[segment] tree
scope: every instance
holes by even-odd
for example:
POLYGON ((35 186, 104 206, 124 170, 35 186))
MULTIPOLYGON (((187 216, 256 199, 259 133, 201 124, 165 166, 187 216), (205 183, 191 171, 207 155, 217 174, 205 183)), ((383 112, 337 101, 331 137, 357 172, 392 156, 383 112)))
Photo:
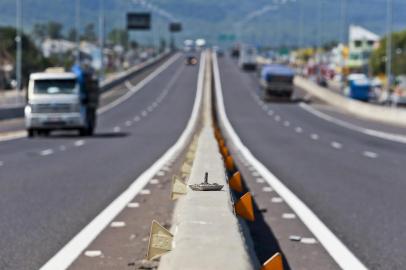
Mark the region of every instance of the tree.
POLYGON ((95 31, 95 25, 92 23, 90 23, 86 25, 84 29, 84 33, 82 37, 82 39, 90 42, 94 42, 98 39, 97 38, 95 31))
POLYGON ((129 37, 128 38, 128 33, 126 30, 120 29, 114 29, 110 31, 108 35, 108 41, 114 44, 119 44, 125 47, 127 46, 129 37))
POLYGON ((32 32, 33 32, 34 39, 35 38, 40 41, 42 41, 46 38, 48 33, 47 32, 47 25, 41 23, 37 23, 35 24, 34 24, 32 32))
MULTIPOLYGON (((392 55, 392 70, 394 75, 406 74, 406 31, 396 32, 392 34, 392 42, 393 46, 392 55)), ((370 58, 370 66, 371 70, 374 75, 384 74, 386 69, 386 47, 387 37, 385 37, 380 40, 379 47, 375 50, 373 52, 370 58)))
POLYGON ((67 38, 68 40, 73 42, 76 41, 76 37, 77 33, 76 34, 76 29, 72 28, 68 31, 67 38))
POLYGON ((64 36, 62 34, 63 26, 62 24, 57 22, 51 21, 47 23, 47 33, 49 38, 54 39, 60 39, 64 36))

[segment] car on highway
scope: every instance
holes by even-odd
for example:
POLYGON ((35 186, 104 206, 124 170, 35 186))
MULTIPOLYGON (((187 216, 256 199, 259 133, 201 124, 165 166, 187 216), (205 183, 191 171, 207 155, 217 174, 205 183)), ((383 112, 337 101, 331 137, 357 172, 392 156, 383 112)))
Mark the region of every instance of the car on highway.
POLYGON ((49 68, 44 72, 31 74, 30 77, 27 96, 27 103, 24 110, 25 116, 25 124, 29 138, 38 135, 47 135, 54 130, 78 130, 81 136, 93 134, 96 124, 96 111, 98 104, 98 80, 94 78, 94 74, 75 65, 71 72, 66 72, 61 68, 49 68))
POLYGON ((256 70, 257 66, 257 53, 256 48, 250 45, 243 45, 240 50, 239 62, 238 63, 240 68, 244 70, 256 70))
POLYGON ((274 96, 291 97, 293 93, 294 89, 293 81, 295 74, 294 70, 286 66, 277 64, 269 64, 263 66, 261 70, 260 77, 260 84, 263 91, 263 98, 266 99, 270 97, 270 96, 274 96))

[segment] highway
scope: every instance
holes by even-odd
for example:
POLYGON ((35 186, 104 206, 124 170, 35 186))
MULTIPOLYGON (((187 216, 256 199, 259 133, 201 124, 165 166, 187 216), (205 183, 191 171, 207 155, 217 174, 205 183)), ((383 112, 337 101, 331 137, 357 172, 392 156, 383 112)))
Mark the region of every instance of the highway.
POLYGON ((226 111, 229 119, 242 141, 256 157, 310 208, 345 245, 370 269, 403 269, 406 264, 405 248, 406 234, 406 213, 403 209, 406 202, 404 194, 406 187, 403 164, 406 163, 406 148, 405 144, 370 136, 325 120, 304 109, 300 103, 287 101, 275 100, 265 103, 259 97, 259 88, 258 79, 255 73, 244 72, 239 69, 236 61, 227 57, 223 57, 218 60, 226 111))
POLYGON ((58 134, 54 136, 31 139, 24 138, 0 142, 0 211, 1 215, 0 232, 0 269, 37 269, 49 259, 125 189, 178 139, 186 125, 191 113, 195 96, 198 71, 198 66, 185 66, 182 57, 178 54, 168 60, 149 75, 150 81, 138 89, 136 85, 122 85, 118 88, 130 87, 134 88, 131 94, 126 94, 106 105, 99 116, 99 121, 95 136, 91 137, 79 137, 69 134, 58 134))

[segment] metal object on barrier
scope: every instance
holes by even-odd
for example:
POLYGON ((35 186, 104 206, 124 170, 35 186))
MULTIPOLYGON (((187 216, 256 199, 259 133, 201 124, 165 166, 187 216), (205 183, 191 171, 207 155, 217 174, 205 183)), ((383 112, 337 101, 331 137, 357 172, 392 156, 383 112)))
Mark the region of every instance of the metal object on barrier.
POLYGON ((153 220, 152 222, 150 234, 147 254, 147 258, 148 260, 152 260, 159 257, 168 252, 172 250, 172 246, 173 236, 167 229, 160 225, 157 221, 153 220))
POLYGON ((197 184, 189 185, 190 188, 195 191, 220 191, 223 187, 223 185, 219 185, 218 183, 209 183, 208 180, 208 172, 206 172, 205 175, 204 182, 197 184))

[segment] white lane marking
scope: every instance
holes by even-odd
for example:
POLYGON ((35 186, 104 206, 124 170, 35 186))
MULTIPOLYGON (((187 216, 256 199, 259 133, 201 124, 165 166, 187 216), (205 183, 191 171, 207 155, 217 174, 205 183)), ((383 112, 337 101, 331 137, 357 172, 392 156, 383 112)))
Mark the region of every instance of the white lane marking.
POLYGON ((102 252, 99 250, 88 250, 84 252, 84 255, 88 257, 98 257, 102 255, 102 252))
POLYGON ((50 149, 45 149, 47 150, 42 150, 40 153, 41 156, 45 156, 50 155, 54 153, 54 150, 50 149))
POLYGON ((144 86, 154 79, 161 73, 165 70, 181 56, 180 54, 175 54, 158 68, 141 81, 131 88, 131 90, 111 103, 99 109, 98 110, 98 114, 101 114, 105 112, 114 108, 115 107, 128 99, 143 88, 144 86))
POLYGON ((274 117, 275 121, 279 122, 281 119, 282 118, 278 115, 277 115, 274 117))
POLYGON ((137 208, 141 205, 137 202, 131 202, 133 203, 128 203, 127 206, 129 208, 137 208))
POLYGON ((122 221, 115 221, 111 223, 110 226, 110 227, 114 228, 118 228, 125 227, 126 225, 126 223, 122 221))
POLYGON ((151 193, 152 192, 148 189, 144 189, 140 191, 139 194, 142 195, 150 195, 151 193))
POLYGON ((258 183, 263 183, 266 181, 262 178, 257 178, 256 181, 258 183))
POLYGON ((297 216, 293 213, 283 213, 282 216, 283 219, 295 219, 296 217, 297 216))
POLYGON ((60 145, 59 148, 60 151, 65 151, 66 150, 66 146, 64 145, 60 145))
POLYGON ((304 130, 300 127, 296 127, 295 130, 296 133, 302 133, 303 131, 304 130))
POLYGON ((151 179, 150 182, 150 184, 154 185, 159 184, 159 180, 157 179, 151 179))
POLYGON ((130 90, 134 87, 129 80, 126 80, 125 82, 125 86, 126 86, 128 90, 130 90))
POLYGON ((148 112, 152 112, 154 108, 151 106, 153 105, 150 106, 147 108, 148 112))
POLYGON ((300 240, 301 243, 306 244, 316 244, 317 242, 318 241, 314 238, 308 238, 302 237, 300 240))
POLYGON ((274 112, 270 110, 269 112, 268 110, 268 115, 271 116, 275 113, 274 112))
POLYGON ((121 128, 119 126, 115 126, 117 127, 114 127, 114 132, 116 132, 116 133, 121 131, 121 128))
POLYGON ((331 146, 336 149, 342 149, 343 145, 341 143, 334 141, 332 143, 331 141, 331 146))
POLYGON ((374 152, 368 151, 364 151, 363 154, 365 157, 372 158, 374 159, 378 157, 378 154, 374 152))
POLYGON ((129 127, 132 125, 132 122, 130 121, 126 121, 125 124, 128 128, 129 127))
POLYGON ((143 110, 145 111, 142 111, 141 115, 144 117, 146 117, 148 113, 146 112, 148 111, 143 110))
POLYGON ((138 116, 136 116, 132 119, 136 122, 140 121, 140 117, 138 116))
POLYGON ((310 136, 312 140, 318 140, 319 139, 319 135, 314 133, 310 135, 310 136))
POLYGON ((322 221, 291 191, 257 159, 253 155, 247 147, 242 142, 233 128, 226 114, 225 109, 218 63, 216 54, 213 54, 213 61, 216 103, 221 126, 226 132, 230 140, 239 151, 258 171, 264 178, 287 203, 309 229, 316 237, 326 250, 342 269, 348 269, 366 270, 367 268, 363 264, 341 241, 338 237, 334 235, 322 221))
POLYGON ((283 201, 283 199, 279 197, 273 197, 272 199, 271 197, 271 202, 274 203, 282 203, 283 201))
POLYGON ((160 176, 164 176, 165 175, 165 171, 162 170, 158 172, 157 175, 160 176))
POLYGON ((159 105, 158 104, 157 102, 153 102, 152 105, 153 108, 155 108, 159 105))
POLYGON ((0 167, 3 166, 4 166, 4 162, 2 161, 0 161, 0 167))
POLYGON ((262 109, 266 111, 267 109, 268 111, 268 106, 267 105, 263 105, 262 108, 262 109))
POLYGON ((77 147, 83 146, 85 143, 85 141, 83 140, 77 140, 79 141, 75 141, 74 145, 77 147))
POLYGON ((271 187, 267 186, 265 187, 263 187, 262 190, 264 192, 272 192, 273 190, 271 187))
POLYGON ((174 145, 169 148, 152 166, 145 171, 120 195, 112 202, 87 225, 46 263, 39 270, 43 270, 66 269, 99 234, 127 205, 144 187, 148 182, 160 169, 165 164, 171 159, 178 155, 188 143, 190 138, 193 134, 196 126, 201 106, 204 74, 205 58, 203 54, 200 63, 196 94, 191 116, 184 131, 174 145))
POLYGON ((290 126, 290 122, 289 121, 285 121, 284 124, 285 127, 289 127, 290 126))
POLYGON ((251 174, 253 175, 251 176, 257 177, 261 175, 257 172, 255 171, 254 171, 253 170, 251 174))
POLYGON ((360 127, 348 122, 338 119, 319 111, 312 107, 304 103, 300 103, 300 107, 310 113, 320 118, 337 125, 355 131, 359 132, 363 134, 395 142, 402 143, 406 144, 406 136, 398 134, 389 133, 381 131, 365 128, 360 127))

